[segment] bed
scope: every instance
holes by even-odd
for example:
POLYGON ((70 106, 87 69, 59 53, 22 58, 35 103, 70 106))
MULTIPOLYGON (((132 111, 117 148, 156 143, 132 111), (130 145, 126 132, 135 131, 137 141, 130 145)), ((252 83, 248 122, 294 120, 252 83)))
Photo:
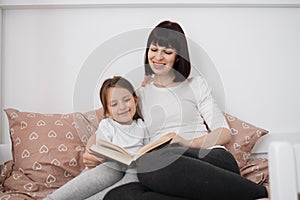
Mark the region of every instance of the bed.
MULTIPOLYGON (((13 108, 5 109, 9 123, 9 127, 12 145, 1 145, 1 159, 5 161, 4 165, 1 170, 1 190, 0 197, 10 197, 14 199, 41 199, 70 180, 78 175, 84 168, 82 161, 82 155, 84 151, 87 140, 95 131, 100 121, 103 117, 101 108, 83 113, 78 112, 62 114, 47 114, 32 112, 21 111, 13 108)), ((230 126, 233 138, 231 142, 225 147, 233 154, 237 161, 242 175, 250 180, 259 184, 269 184, 268 161, 266 157, 252 157, 251 152, 256 142, 262 137, 268 133, 268 131, 253 125, 234 116, 224 113, 225 116, 230 126)))
POLYGON ((292 144, 300 142, 299 129, 300 94, 295 86, 299 81, 299 66, 300 4, 293 0, 266 0, 262 1, 248 0, 234 0, 229 3, 218 0, 209 2, 205 1, 165 1, 153 0, 152 2, 113 0, 107 2, 103 1, 63 0, 58 1, 2 0, 0 5, 1 20, 1 85, 0 89, 1 125, 0 159, 1 169, 1 189, 0 198, 23 199, 40 199, 79 174, 84 167, 81 161, 87 139, 93 133, 102 117, 97 95, 100 79, 95 76, 107 77, 113 74, 126 74, 137 86, 142 80, 136 80, 136 73, 143 74, 141 66, 145 41, 150 28, 162 19, 171 19, 182 23, 190 39, 191 55, 194 65, 193 75, 201 73, 207 80, 231 128, 233 139, 227 147, 233 153, 239 164, 240 170, 243 176, 259 184, 269 184, 269 167, 268 148, 272 142, 286 141, 292 144), (133 49, 127 49, 128 39, 134 39, 133 49), (102 59, 101 55, 108 51, 110 56, 108 60, 102 59), (114 49, 111 45, 116 45, 115 41, 119 41, 114 49))

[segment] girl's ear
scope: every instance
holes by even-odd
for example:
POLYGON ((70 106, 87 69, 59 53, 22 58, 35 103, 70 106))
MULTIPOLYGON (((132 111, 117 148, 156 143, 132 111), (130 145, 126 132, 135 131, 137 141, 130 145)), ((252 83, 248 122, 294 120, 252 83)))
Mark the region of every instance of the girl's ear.
POLYGON ((138 103, 138 97, 136 96, 133 97, 134 99, 136 107, 138 103))
POLYGON ((110 118, 112 116, 108 113, 110 112, 106 112, 105 114, 105 118, 110 118))

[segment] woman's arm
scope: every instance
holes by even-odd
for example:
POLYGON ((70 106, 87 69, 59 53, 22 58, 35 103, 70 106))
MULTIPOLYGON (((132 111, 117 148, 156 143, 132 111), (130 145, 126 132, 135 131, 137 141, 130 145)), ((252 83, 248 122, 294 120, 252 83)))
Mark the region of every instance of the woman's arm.
POLYGON ((210 89, 205 79, 201 77, 196 77, 192 83, 194 87, 198 87, 198 91, 199 93, 195 96, 199 97, 197 107, 207 127, 209 132, 207 135, 193 139, 190 143, 190 147, 207 148, 216 145, 224 145, 230 142, 231 138, 231 132, 229 126, 223 113, 220 109, 217 103, 213 97, 210 89))
POLYGON ((178 143, 184 146, 186 146, 194 148, 207 148, 216 145, 225 145, 230 142, 231 138, 231 133, 229 129, 225 128, 219 128, 211 132, 206 135, 192 139, 193 140, 186 140, 180 136, 178 135, 173 139, 171 143, 178 143))
POLYGON ((83 161, 84 165, 88 168, 93 168, 102 163, 103 161, 102 159, 98 158, 91 153, 89 149, 90 146, 94 144, 95 144, 96 140, 96 136, 94 133, 89 139, 87 143, 85 151, 83 155, 83 161))
POLYGON ((229 129, 225 128, 219 128, 211 132, 204 136, 193 139, 191 143, 191 147, 207 148, 216 145, 225 145, 230 142, 231 138, 231 133, 229 129))

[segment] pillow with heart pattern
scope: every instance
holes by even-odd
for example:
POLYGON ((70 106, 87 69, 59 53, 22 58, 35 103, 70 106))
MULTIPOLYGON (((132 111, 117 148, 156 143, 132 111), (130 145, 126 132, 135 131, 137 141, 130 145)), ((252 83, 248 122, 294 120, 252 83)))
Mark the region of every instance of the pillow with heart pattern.
POLYGON ((102 109, 95 110, 84 113, 77 112, 66 114, 45 114, 30 112, 22 112, 16 109, 9 108, 5 110, 8 120, 12 146, 13 166, 10 177, 7 177, 3 185, 5 190, 11 192, 4 194, 0 194, 0 199, 5 195, 9 195, 14 199, 18 198, 25 199, 41 199, 79 174, 85 167, 82 161, 82 154, 84 153, 86 143, 91 135, 95 133, 99 123, 102 118, 102 109))
POLYGON ((236 160, 240 168, 241 168, 246 165, 246 164, 250 158, 251 152, 255 144, 261 136, 267 135, 268 131, 261 128, 255 126, 238 118, 226 113, 224 113, 225 116, 231 130, 232 138, 230 142, 226 145, 225 146, 228 150, 228 151, 232 153, 236 160))

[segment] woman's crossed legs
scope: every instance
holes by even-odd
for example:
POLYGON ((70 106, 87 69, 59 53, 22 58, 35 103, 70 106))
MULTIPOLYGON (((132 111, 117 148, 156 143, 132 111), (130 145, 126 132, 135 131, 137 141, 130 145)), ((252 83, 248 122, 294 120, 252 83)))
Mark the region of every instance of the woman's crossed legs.
POLYGON ((121 186, 112 190, 105 196, 104 200, 115 200, 119 199, 126 200, 182 200, 186 199, 194 200, 198 199, 213 200, 225 199, 236 200, 252 200, 267 197, 267 192, 265 187, 254 183, 239 175, 239 169, 233 156, 224 149, 220 148, 212 149, 187 149, 183 147, 173 146, 167 148, 152 152, 141 158, 138 162, 138 176, 141 183, 132 183, 121 186))

